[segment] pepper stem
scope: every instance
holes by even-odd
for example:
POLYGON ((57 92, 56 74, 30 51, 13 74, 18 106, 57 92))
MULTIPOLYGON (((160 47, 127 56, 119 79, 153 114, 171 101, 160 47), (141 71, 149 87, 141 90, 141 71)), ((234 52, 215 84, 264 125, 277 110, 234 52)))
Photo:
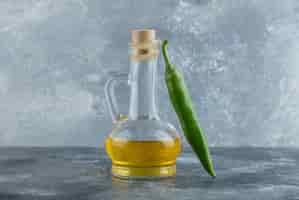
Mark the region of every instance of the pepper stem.
POLYGON ((173 69, 173 67, 170 62, 170 60, 168 54, 167 48, 168 42, 167 40, 164 40, 162 44, 162 52, 166 66, 166 68, 171 69, 173 69))

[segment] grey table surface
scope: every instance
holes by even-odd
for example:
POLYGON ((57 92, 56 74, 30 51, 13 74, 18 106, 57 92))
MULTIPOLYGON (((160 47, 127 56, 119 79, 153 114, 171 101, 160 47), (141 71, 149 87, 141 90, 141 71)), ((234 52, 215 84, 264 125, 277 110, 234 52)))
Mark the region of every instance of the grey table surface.
POLYGON ((196 199, 204 200, 209 199, 251 199, 281 199, 288 200, 299 199, 299 149, 272 148, 211 148, 217 172, 217 179, 212 179, 204 172, 196 158, 189 149, 185 150, 177 161, 177 176, 172 178, 152 181, 129 181, 112 178, 109 170, 111 163, 105 153, 104 149, 76 147, 68 148, 10 148, 0 148, 0 200, 11 199, 27 200, 38 199, 95 199, 99 200, 112 199, 196 199))

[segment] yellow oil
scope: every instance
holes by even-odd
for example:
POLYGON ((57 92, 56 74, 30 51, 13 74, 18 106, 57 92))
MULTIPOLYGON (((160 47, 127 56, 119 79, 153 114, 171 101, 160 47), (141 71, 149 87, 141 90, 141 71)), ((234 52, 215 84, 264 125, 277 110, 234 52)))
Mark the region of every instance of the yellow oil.
POLYGON ((107 153, 111 159, 113 165, 111 170, 121 175, 124 174, 136 174, 144 176, 151 175, 155 176, 159 176, 164 174, 166 176, 175 174, 175 167, 176 159, 181 151, 181 142, 179 137, 172 141, 134 141, 118 139, 113 139, 112 137, 108 137, 105 142, 106 149, 107 153))

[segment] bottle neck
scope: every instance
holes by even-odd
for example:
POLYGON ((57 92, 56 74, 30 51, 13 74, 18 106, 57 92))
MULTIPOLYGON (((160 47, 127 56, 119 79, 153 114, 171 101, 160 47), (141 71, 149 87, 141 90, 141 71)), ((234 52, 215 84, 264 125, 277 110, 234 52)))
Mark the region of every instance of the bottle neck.
POLYGON ((157 61, 157 57, 153 57, 148 59, 142 60, 131 60, 130 68, 130 74, 129 81, 131 88, 130 104, 129 113, 129 120, 150 119, 159 119, 158 112, 156 104, 156 79, 157 61))

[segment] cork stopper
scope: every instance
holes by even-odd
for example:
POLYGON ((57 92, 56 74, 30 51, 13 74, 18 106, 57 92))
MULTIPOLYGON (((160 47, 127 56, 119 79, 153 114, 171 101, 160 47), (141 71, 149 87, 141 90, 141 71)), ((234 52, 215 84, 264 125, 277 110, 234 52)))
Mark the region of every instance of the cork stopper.
POLYGON ((134 29, 136 30, 131 30, 131 40, 132 44, 148 43, 152 42, 156 40, 156 31, 152 29, 134 29))
POLYGON ((159 52, 160 44, 160 40, 156 40, 156 31, 152 29, 134 29, 136 30, 131 30, 131 41, 130 45, 131 49, 130 56, 131 60, 139 61, 143 60, 154 59, 152 58, 157 58, 159 52))

